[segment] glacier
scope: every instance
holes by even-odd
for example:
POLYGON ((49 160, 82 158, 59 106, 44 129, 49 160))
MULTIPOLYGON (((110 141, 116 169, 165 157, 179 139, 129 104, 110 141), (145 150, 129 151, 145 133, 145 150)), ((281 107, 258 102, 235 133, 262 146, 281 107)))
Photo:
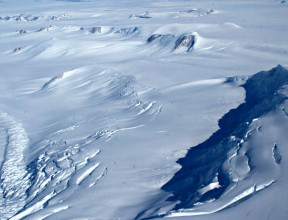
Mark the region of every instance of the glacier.
POLYGON ((287 151, 288 107, 287 103, 288 57, 287 1, 266 0, 262 1, 214 0, 202 1, 170 0, 146 1, 114 0, 0 0, 0 219, 159 219, 164 218, 181 219, 274 219, 285 220, 288 215, 285 205, 288 197, 287 184, 287 151))

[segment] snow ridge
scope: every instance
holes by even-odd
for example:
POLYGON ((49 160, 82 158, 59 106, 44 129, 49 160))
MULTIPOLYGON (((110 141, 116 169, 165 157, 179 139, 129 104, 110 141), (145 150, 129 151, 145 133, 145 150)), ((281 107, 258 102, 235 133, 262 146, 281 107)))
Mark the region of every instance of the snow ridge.
MULTIPOLYGON (((288 82, 288 71, 279 65, 269 71, 263 71, 256 74, 249 78, 243 86, 246 91, 246 96, 245 103, 239 105, 236 109, 232 109, 219 120, 219 125, 220 129, 204 142, 191 148, 185 157, 177 161, 182 167, 174 176, 174 177, 163 186, 162 190, 174 196, 169 196, 168 201, 177 203, 168 215, 176 216, 183 215, 197 215, 213 213, 237 203, 274 183, 276 178, 274 174, 277 170, 277 166, 281 161, 281 155, 276 145, 270 147, 271 158, 274 162, 270 166, 269 170, 274 172, 266 171, 272 176, 264 178, 255 173, 263 171, 257 168, 259 158, 267 161, 267 157, 262 158, 254 152, 263 150, 246 144, 253 135, 257 132, 261 132, 261 125, 257 125, 257 119, 267 113, 273 110, 286 100, 287 96, 281 90, 288 82)), ((158 207, 153 207, 141 212, 135 219, 149 218, 152 216, 164 216, 158 212, 158 207)), ((267 164, 271 164, 268 160, 267 164)))

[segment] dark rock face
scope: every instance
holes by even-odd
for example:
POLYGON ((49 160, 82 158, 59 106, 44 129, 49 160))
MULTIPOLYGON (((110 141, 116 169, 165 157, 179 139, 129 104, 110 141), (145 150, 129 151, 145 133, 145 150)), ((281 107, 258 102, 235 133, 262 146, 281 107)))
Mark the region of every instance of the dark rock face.
POLYGON ((51 24, 49 27, 45 27, 41 28, 35 32, 38 32, 49 31, 53 29, 54 28, 55 28, 55 26, 53 27, 51 24))
POLYGON ((174 41, 175 37, 174 35, 170 34, 155 34, 151 35, 147 40, 147 43, 150 44, 155 42, 155 43, 157 42, 158 43, 160 47, 164 47, 171 44, 174 41))
POLYGON ((280 164, 282 160, 282 156, 280 151, 276 143, 273 148, 273 155, 275 162, 275 163, 280 164))
POLYGON ((127 36, 128 35, 130 35, 135 33, 140 29, 137 27, 128 27, 126 28, 121 28, 117 30, 117 28, 114 32, 114 34, 123 34, 127 36))
POLYGON ((19 30, 19 34, 27 34, 29 32, 26 30, 19 30))
POLYGON ((191 14, 197 17, 199 16, 203 16, 208 15, 215 13, 216 12, 212 9, 209 10, 205 9, 197 8, 199 9, 192 9, 181 11, 179 12, 183 14, 183 13, 186 14, 191 14))
POLYGON ((147 43, 150 43, 158 38, 162 37, 164 35, 160 34, 155 34, 151 35, 147 40, 147 43))
POLYGON ((192 34, 186 34, 188 35, 183 35, 179 37, 175 43, 174 49, 176 50, 177 49, 182 47, 186 47, 187 48, 186 52, 188 52, 192 50, 196 42, 196 36, 192 34))
POLYGON ((98 26, 99 27, 91 27, 87 28, 83 27, 80 28, 81 31, 88 31, 90 33, 94 34, 99 33, 100 35, 102 31, 102 27, 98 26))
POLYGON ((101 33, 101 27, 91 27, 89 30, 89 32, 94 34, 95 33, 101 33))
POLYGON ((129 17, 129 19, 138 19, 136 18, 145 19, 149 19, 153 17, 149 16, 149 12, 147 11, 143 14, 137 15, 131 14, 129 17))
POLYGON ((15 48, 13 52, 16 53, 21 51, 26 48, 26 46, 22 46, 22 47, 15 48))

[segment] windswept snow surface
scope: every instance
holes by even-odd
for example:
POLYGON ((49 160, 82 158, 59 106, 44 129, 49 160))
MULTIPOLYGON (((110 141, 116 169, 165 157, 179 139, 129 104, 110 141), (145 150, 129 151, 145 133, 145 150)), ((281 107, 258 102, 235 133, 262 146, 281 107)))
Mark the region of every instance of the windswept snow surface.
POLYGON ((288 116, 288 61, 288 6, 286 1, 267 0, 243 1, 234 0, 200 1, 171 0, 147 1, 83 0, 71 1, 36 0, 2 0, 0 7, 0 219, 136 219, 169 217, 179 219, 227 219, 287 219, 288 181, 287 142, 288 116))

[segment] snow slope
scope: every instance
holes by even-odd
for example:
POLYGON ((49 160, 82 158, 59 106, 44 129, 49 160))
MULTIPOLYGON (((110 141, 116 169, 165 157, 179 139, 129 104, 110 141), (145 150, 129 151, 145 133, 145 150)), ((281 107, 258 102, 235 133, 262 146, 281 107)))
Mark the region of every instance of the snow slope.
POLYGON ((170 217, 177 218, 222 219, 285 219, 288 215, 285 205, 288 201, 286 132, 287 126, 287 80, 288 54, 287 3, 273 0, 238 1, 234 0, 184 1, 147 0, 139 2, 127 0, 120 1, 106 0, 75 1, 29 0, 2 0, 0 4, 0 94, 0 213, 1 219, 133 219, 170 217))

